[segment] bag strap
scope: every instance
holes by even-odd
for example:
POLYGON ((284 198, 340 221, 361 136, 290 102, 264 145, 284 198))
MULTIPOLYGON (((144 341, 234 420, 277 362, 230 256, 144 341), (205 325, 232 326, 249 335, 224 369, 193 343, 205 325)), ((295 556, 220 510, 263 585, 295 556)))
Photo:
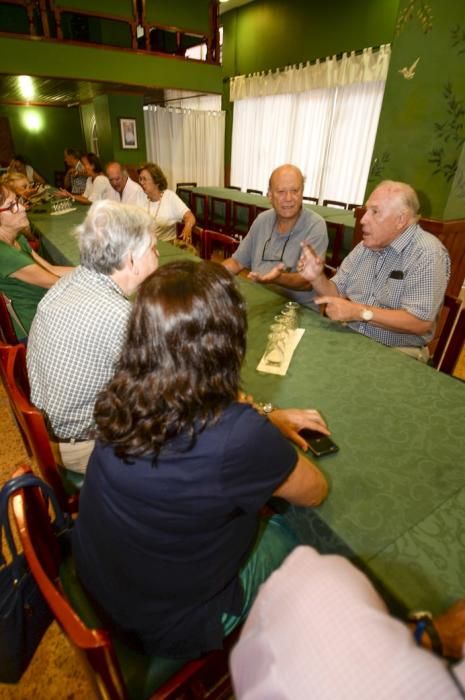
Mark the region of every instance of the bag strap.
POLYGON ((60 532, 66 529, 69 524, 69 519, 66 519, 63 513, 53 490, 48 484, 34 474, 25 474, 13 478, 6 482, 0 492, 0 566, 4 565, 6 561, 1 549, 1 534, 3 529, 11 555, 13 572, 16 579, 20 577, 20 560, 13 537, 8 512, 9 500, 12 495, 22 488, 33 487, 38 487, 46 498, 51 501, 55 515, 55 519, 54 523, 60 532))

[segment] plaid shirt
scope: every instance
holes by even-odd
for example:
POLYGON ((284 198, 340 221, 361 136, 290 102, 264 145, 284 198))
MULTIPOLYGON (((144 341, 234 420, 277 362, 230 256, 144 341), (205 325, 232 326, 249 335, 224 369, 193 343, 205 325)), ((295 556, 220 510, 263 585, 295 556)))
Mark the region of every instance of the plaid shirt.
POLYGON ((96 396, 112 376, 124 342, 131 304, 118 286, 110 277, 82 267, 77 267, 73 272, 65 276, 49 290, 39 305, 29 335, 27 353, 28 372, 31 386, 31 400, 39 408, 43 410, 56 437, 86 439, 94 425, 93 413, 96 396))
MULTIPOLYGON (((388 246, 378 251, 367 249, 361 241, 345 259, 332 279, 341 295, 355 302, 385 309, 402 309, 423 320, 435 320, 441 307, 450 273, 450 260, 447 251, 438 238, 426 232, 417 224, 412 224, 388 246)), ((423 347, 433 338, 434 328, 424 336, 409 334, 387 330, 365 322, 350 322, 350 327, 388 346, 400 346, 423 347)))

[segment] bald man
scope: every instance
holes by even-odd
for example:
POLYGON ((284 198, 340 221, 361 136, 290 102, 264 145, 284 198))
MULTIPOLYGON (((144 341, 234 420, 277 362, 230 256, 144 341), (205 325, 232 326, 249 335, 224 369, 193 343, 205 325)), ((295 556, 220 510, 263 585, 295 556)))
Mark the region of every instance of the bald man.
POLYGON ((245 268, 250 269, 249 278, 258 283, 269 285, 276 291, 311 308, 317 309, 311 283, 296 270, 301 252, 301 243, 306 242, 314 249, 321 258, 325 257, 328 241, 326 225, 321 216, 302 207, 303 199, 304 178, 300 170, 293 165, 287 164, 274 169, 269 182, 268 197, 272 205, 270 210, 262 213, 255 219, 247 235, 231 258, 225 260, 223 264, 232 274, 237 274, 245 268))
POLYGON ((406 183, 385 180, 371 194, 366 204, 366 212, 361 220, 363 239, 344 260, 334 277, 329 280, 324 273, 324 257, 304 245, 302 258, 298 267, 300 274, 308 280, 318 294, 317 304, 326 304, 326 314, 333 320, 348 323, 353 329, 386 345, 394 347, 419 360, 427 361, 429 355, 427 345, 433 337, 436 320, 441 307, 450 273, 450 260, 446 250, 438 238, 424 231, 418 224, 419 201, 414 189, 406 183))
POLYGON ((136 205, 148 211, 149 202, 141 186, 130 178, 125 168, 116 162, 109 162, 106 167, 106 173, 112 187, 113 193, 112 200, 122 203, 136 205))

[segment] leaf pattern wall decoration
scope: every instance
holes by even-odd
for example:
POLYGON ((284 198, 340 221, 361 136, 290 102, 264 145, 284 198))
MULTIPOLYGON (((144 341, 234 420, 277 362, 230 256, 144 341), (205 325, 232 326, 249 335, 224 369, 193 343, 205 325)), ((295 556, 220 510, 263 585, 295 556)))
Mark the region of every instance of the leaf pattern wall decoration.
POLYGON ((458 47, 458 54, 465 54, 465 30, 458 25, 451 30, 451 46, 454 48, 458 47))
POLYGON ((399 35, 405 27, 407 23, 416 19, 420 24, 423 33, 427 34, 433 29, 433 14, 431 6, 423 0, 409 0, 409 1, 403 10, 399 13, 396 28, 396 35, 399 35))
POLYGON ((452 88, 451 83, 446 83, 443 90, 443 96, 446 102, 446 109, 447 117, 444 122, 435 122, 433 126, 436 138, 440 145, 430 150, 428 154, 428 162, 434 166, 432 175, 442 174, 447 182, 451 182, 455 175, 457 168, 458 158, 465 141, 465 109, 462 101, 457 99, 452 88))
POLYGON ((370 169, 368 180, 369 182, 375 180, 381 179, 384 170, 386 166, 390 160, 390 155, 388 151, 383 151, 379 157, 374 155, 370 169))

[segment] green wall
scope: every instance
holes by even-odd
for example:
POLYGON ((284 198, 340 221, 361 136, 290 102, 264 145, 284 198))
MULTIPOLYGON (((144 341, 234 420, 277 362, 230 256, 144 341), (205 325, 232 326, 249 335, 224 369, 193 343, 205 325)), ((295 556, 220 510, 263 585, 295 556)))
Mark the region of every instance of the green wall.
POLYGON ((220 18, 224 28, 223 55, 223 108, 226 112, 226 129, 225 160, 227 172, 230 164, 233 106, 229 99, 229 76, 241 75, 307 61, 343 52, 392 42, 400 0, 327 0, 323 2, 311 0, 257 0, 250 4, 226 13, 220 18))
POLYGON ((64 161, 63 152, 65 147, 84 148, 85 144, 78 107, 29 107, 6 105, 0 105, 0 115, 8 118, 13 139, 14 149, 26 157, 28 161, 49 183, 54 184, 54 170, 64 170, 64 161), (24 121, 32 116, 37 122, 38 130, 30 130, 24 121))
POLYGON ((140 96, 124 95, 109 95, 109 109, 112 139, 112 158, 124 164, 138 165, 146 162, 145 131, 145 127, 143 113, 143 98, 140 96), (138 149, 122 149, 121 144, 120 125, 118 120, 122 117, 136 119, 138 149))
POLYGON ((224 30, 223 66, 225 76, 239 75, 314 59, 341 52, 389 43, 393 36, 399 0, 327 0, 323 2, 315 0, 257 0, 252 3, 225 14, 221 18, 224 30))
POLYGON ((455 0, 401 0, 400 9, 393 49, 368 186, 370 192, 381 179, 400 179, 411 183, 419 191, 423 215, 441 218, 465 218, 465 159, 463 151, 465 140, 465 35, 464 31, 465 11, 463 3, 455 0), (405 68, 409 68, 418 60, 409 80, 404 77, 405 68))

